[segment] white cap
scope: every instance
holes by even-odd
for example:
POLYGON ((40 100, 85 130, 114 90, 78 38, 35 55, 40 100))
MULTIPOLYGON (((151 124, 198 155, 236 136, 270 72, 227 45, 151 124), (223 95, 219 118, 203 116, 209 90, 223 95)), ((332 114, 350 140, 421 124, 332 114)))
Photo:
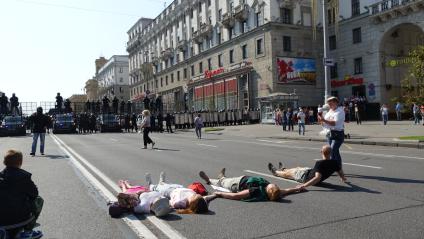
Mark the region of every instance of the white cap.
POLYGON ((156 215, 154 216, 160 217, 164 216, 170 213, 172 210, 169 203, 169 199, 165 198, 160 198, 153 203, 151 207, 151 211, 156 215))

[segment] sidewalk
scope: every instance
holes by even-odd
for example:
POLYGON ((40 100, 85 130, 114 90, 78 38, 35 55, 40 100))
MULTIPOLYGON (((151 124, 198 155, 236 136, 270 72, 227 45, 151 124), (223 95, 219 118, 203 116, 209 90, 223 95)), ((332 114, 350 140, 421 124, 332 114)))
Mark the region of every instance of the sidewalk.
MULTIPOLYGON (((345 143, 397 147, 424 148, 424 142, 420 142, 417 140, 400 140, 399 137, 406 136, 424 136, 424 126, 420 125, 415 125, 410 121, 389 121, 385 127, 380 121, 369 121, 357 126, 356 122, 346 123, 345 126, 345 133, 350 134, 351 138, 345 140, 345 143)), ((325 137, 318 134, 323 128, 319 125, 306 125, 306 131, 305 136, 299 136, 297 126, 294 127, 295 131, 288 132, 282 130, 282 126, 269 125, 263 124, 256 124, 252 125, 234 126, 223 127, 224 131, 214 132, 210 133, 214 133, 255 138, 263 138, 286 139, 294 140, 317 141, 326 141, 325 137)))

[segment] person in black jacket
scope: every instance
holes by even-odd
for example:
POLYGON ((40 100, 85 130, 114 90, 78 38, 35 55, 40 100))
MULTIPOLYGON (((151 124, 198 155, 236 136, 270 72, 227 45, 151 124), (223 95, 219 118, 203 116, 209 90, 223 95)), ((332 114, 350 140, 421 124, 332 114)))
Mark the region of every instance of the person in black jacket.
POLYGON ((41 231, 34 231, 38 217, 41 212, 43 204, 43 200, 39 195, 37 187, 31 179, 31 173, 21 169, 23 157, 21 152, 14 150, 8 150, 4 158, 5 169, 0 172, 0 227, 12 226, 16 228, 12 229, 8 229, 9 238, 15 238, 15 235, 20 232, 19 238, 41 238, 43 235, 41 231))
POLYGON ((29 120, 32 127, 31 128, 33 135, 33 140, 32 147, 30 155, 35 156, 38 138, 40 138, 40 151, 41 155, 44 155, 44 149, 45 137, 46 129, 49 127, 50 123, 50 118, 47 116, 43 114, 43 110, 42 107, 38 107, 36 113, 30 116, 29 120))
POLYGON ((172 126, 173 117, 168 113, 167 114, 165 118, 166 124, 166 129, 168 133, 173 133, 172 126))

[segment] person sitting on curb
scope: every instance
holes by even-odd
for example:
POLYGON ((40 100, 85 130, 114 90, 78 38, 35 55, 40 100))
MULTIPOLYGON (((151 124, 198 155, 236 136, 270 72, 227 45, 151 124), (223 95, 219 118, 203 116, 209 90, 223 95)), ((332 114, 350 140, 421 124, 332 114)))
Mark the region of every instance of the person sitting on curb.
POLYGON ((40 238, 44 235, 42 232, 33 230, 36 226, 36 222, 41 212, 43 204, 43 200, 39 195, 37 187, 31 179, 31 173, 21 169, 23 161, 23 156, 21 152, 13 149, 7 151, 3 162, 6 167, 3 171, 0 172, 0 228, 5 227, 13 227, 13 229, 7 230, 10 238, 15 238, 15 235, 19 233, 19 239, 33 239, 40 238))
POLYGON ((343 182, 346 182, 346 179, 342 171, 338 162, 334 160, 330 160, 331 151, 331 147, 328 145, 324 145, 321 150, 322 160, 316 161, 314 168, 303 167, 289 168, 284 168, 281 162, 279 164, 279 169, 277 169, 270 163, 268 164, 268 168, 274 176, 280 177, 293 180, 303 184, 295 187, 299 189, 304 189, 307 187, 315 185, 322 182, 331 176, 335 172, 337 172, 343 182))
POLYGON ((216 195, 202 196, 191 189, 185 188, 181 185, 177 184, 167 184, 165 181, 165 173, 161 171, 159 183, 157 185, 152 184, 151 176, 148 172, 146 175, 146 180, 152 192, 159 192, 161 196, 169 199, 170 204, 172 208, 177 209, 177 213, 182 214, 201 214, 209 212, 208 205, 209 202, 216 198, 216 195))
POLYGON ((242 176, 231 178, 227 178, 225 175, 225 168, 223 168, 218 176, 218 179, 210 179, 204 171, 199 172, 199 176, 209 185, 221 187, 230 191, 231 192, 215 192, 214 195, 223 198, 232 200, 253 201, 278 201, 282 197, 292 193, 299 192, 299 189, 293 188, 284 189, 280 189, 277 185, 269 183, 268 181, 260 177, 246 176, 242 176))

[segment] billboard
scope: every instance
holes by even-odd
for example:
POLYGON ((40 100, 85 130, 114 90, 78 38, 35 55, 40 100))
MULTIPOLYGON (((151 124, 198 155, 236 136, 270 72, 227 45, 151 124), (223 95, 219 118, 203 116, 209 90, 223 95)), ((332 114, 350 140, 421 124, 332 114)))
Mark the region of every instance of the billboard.
POLYGON ((307 58, 297 58, 281 57, 277 57, 278 83, 283 84, 315 84, 317 75, 316 72, 316 63, 315 59, 307 58))

